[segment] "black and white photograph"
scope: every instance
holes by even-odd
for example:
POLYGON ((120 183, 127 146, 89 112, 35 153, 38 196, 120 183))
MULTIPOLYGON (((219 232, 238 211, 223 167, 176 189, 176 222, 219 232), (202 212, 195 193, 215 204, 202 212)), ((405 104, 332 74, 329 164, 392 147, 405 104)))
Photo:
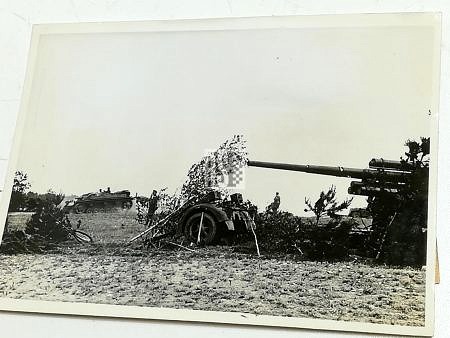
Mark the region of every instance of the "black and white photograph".
POLYGON ((437 124, 440 66, 440 15, 433 13, 366 14, 80 24, 50 24, 34 26, 26 80, 0 212, 3 230, 0 251, 0 310, 175 320, 416 335, 432 335, 435 248, 437 124))

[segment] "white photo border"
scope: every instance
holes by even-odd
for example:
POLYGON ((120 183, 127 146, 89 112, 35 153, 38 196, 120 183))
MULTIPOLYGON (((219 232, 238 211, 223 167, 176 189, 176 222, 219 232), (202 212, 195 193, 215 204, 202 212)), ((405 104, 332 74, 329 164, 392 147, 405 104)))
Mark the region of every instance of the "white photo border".
POLYGON ((0 236, 3 232, 13 183, 15 170, 17 166, 25 122, 28 113, 36 62, 38 58, 40 37, 45 35, 58 34, 117 33, 176 31, 250 30, 275 28, 356 27, 430 26, 435 29, 434 54, 433 94, 432 103, 436 110, 431 113, 431 146, 427 249, 425 325, 421 327, 393 325, 301 318, 283 317, 237 313, 130 306, 25 300, 0 298, 0 310, 90 316, 113 317, 219 323, 298 328, 394 334, 432 336, 434 329, 434 291, 436 224, 438 128, 441 28, 441 13, 387 13, 385 14, 351 14, 267 17, 184 20, 141 21, 129 22, 40 24, 33 26, 32 36, 20 109, 18 116, 11 155, 9 161, 5 186, 0 203, 0 236))

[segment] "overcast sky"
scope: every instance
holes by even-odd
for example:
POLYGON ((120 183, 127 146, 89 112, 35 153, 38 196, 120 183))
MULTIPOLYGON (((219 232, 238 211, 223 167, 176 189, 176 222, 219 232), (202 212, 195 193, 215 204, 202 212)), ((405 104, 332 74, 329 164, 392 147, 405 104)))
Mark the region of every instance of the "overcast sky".
MULTIPOLYGON (((365 168, 372 157, 399 159, 406 139, 430 135, 428 109, 432 109, 432 80, 436 70, 434 60, 434 32, 431 27, 406 25, 394 27, 343 27, 225 31, 50 35, 41 37, 37 70, 18 168, 28 172, 34 192, 51 189, 69 194, 81 194, 110 186, 112 190, 129 189, 132 193, 145 194, 166 186, 172 191, 182 184, 190 165, 201 158, 205 150, 214 148, 234 134, 243 134, 248 142, 249 157, 254 160, 355 167, 365 168)), ((317 197, 320 191, 335 184, 340 198, 347 197, 348 179, 255 168, 247 168, 244 196, 263 208, 272 201, 276 190, 281 194, 281 209, 301 214, 305 197, 317 197)), ((364 206, 364 197, 355 200, 354 206, 364 206)))

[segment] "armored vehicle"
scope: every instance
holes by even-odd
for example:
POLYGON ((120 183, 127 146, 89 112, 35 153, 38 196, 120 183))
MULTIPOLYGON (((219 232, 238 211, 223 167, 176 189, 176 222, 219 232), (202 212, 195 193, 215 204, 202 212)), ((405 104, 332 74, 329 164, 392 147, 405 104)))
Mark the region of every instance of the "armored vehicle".
POLYGON ((101 190, 97 193, 86 193, 79 197, 74 200, 66 202, 64 208, 67 212, 82 213, 108 211, 116 209, 130 209, 132 206, 133 197, 130 197, 130 193, 128 190, 124 190, 115 192, 111 192, 109 188, 105 191, 101 191, 101 190))

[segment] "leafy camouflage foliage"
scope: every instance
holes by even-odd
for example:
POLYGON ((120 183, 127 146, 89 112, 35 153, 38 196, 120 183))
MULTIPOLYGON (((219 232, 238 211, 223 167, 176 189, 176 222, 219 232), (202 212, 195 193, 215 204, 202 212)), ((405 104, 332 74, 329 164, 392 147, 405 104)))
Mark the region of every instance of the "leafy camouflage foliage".
POLYGON ((13 212, 22 210, 26 208, 26 193, 29 189, 31 185, 28 181, 28 177, 27 174, 21 171, 16 171, 14 179, 11 197, 8 211, 13 212))
POLYGON ((2 241, 1 252, 7 253, 40 252, 53 246, 50 243, 67 240, 68 235, 68 231, 63 227, 69 225, 65 214, 59 206, 64 199, 64 195, 55 193, 50 190, 44 194, 40 194, 28 191, 31 187, 26 174, 22 172, 18 171, 14 180, 13 191, 10 206, 10 211, 35 211, 26 225, 25 231, 10 231, 5 230, 2 241))
POLYGON ((137 212, 136 219, 139 224, 145 224, 146 220, 146 216, 148 212, 148 199, 149 198, 140 196, 141 197, 137 197, 135 201, 136 209, 137 212))
POLYGON ((28 192, 25 197, 25 211, 35 211, 40 209, 43 205, 48 204, 58 206, 60 205, 64 198, 64 194, 58 194, 50 190, 44 194, 40 194, 33 192, 28 192))
POLYGON ((350 207, 351 200, 346 200, 342 203, 338 203, 335 198, 336 191, 334 185, 326 192, 322 191, 317 201, 313 205, 308 198, 305 202, 306 207, 305 211, 310 211, 315 214, 314 221, 309 218, 303 218, 284 211, 273 214, 267 213, 260 213, 256 220, 258 237, 262 250, 268 253, 292 254, 299 255, 303 258, 315 260, 329 260, 342 259, 348 255, 349 245, 349 232, 352 226, 351 222, 347 220, 343 220, 335 213, 350 207))
MULTIPOLYGON (((158 193, 158 211, 155 218, 160 220, 170 213, 176 210, 184 203, 190 199, 200 197, 210 190, 216 190, 220 192, 222 197, 226 198, 230 192, 224 186, 226 178, 233 174, 235 169, 245 166, 247 162, 246 141, 241 135, 235 135, 230 139, 225 141, 214 151, 209 153, 201 158, 198 162, 192 165, 187 173, 187 177, 180 190, 177 190, 173 195, 166 192, 167 188, 161 189, 158 193)), ((147 218, 149 198, 145 197, 136 198, 137 220, 140 224, 145 224, 147 218)))
POLYGON ((257 225, 256 231, 259 243, 263 252, 270 253, 298 253, 298 251, 295 247, 298 241, 302 239, 302 234, 301 230, 303 226, 303 223, 300 217, 284 211, 281 211, 275 214, 263 213, 259 213, 255 221, 257 225))
POLYGON ((46 194, 40 195, 34 200, 35 204, 35 212, 27 223, 25 231, 28 234, 41 236, 50 241, 62 241, 67 239, 68 233, 64 228, 63 225, 67 225, 66 214, 59 206, 65 195, 55 194, 50 191, 46 194))
POLYGON ((28 180, 28 175, 22 171, 16 171, 12 191, 9 208, 8 212, 23 211, 35 211, 41 208, 43 204, 53 204, 57 206, 61 203, 64 198, 64 195, 56 193, 49 189, 45 194, 40 194, 30 191, 31 185, 28 180))
POLYGON ((228 189, 221 186, 226 183, 225 180, 231 176, 237 168, 245 166, 247 162, 247 157, 246 142, 242 135, 234 135, 231 139, 227 140, 223 143, 214 151, 206 155, 198 162, 192 165, 188 172, 186 180, 181 189, 181 199, 187 200, 193 197, 200 196, 207 190, 212 189, 220 191, 224 196, 228 196, 228 189))
POLYGON ((14 230, 16 231, 6 232, 3 235, 2 242, 0 248, 0 253, 12 255, 22 253, 42 253, 48 250, 55 249, 55 242, 50 242, 41 236, 33 235, 27 235, 24 231, 14 230))
POLYGON ((291 254, 307 259, 314 260, 335 260, 344 258, 348 255, 349 247, 349 232, 352 226, 351 222, 347 220, 331 219, 326 220, 323 224, 318 225, 314 222, 305 221, 302 217, 296 216, 288 212, 283 211, 276 214, 259 214, 257 219, 258 225, 257 232, 261 250, 266 253, 291 254))
POLYGON ((349 207, 353 199, 354 198, 344 200, 343 202, 339 203, 336 200, 336 190, 335 186, 331 186, 327 192, 322 191, 319 197, 313 205, 309 198, 305 198, 305 202, 306 208, 303 210, 306 212, 312 212, 315 214, 316 222, 316 226, 318 225, 321 217, 326 216, 333 218, 337 218, 337 213, 346 209, 349 207))
POLYGON ((419 266, 425 264, 426 253, 427 216, 430 138, 421 137, 420 141, 409 140, 404 144, 408 149, 400 159, 403 164, 411 168, 412 172, 409 182, 400 190, 399 194, 383 194, 368 199, 368 206, 373 218, 373 230, 371 241, 372 247, 377 248, 372 254, 382 262, 393 265, 402 265, 419 266))

